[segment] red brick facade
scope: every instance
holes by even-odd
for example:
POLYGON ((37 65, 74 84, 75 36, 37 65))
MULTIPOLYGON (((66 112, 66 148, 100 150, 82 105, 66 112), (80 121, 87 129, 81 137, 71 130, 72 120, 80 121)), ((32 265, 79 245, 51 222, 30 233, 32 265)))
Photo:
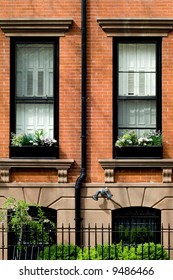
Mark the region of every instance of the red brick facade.
MULTIPOLYGON (((103 218, 101 222, 111 223, 111 211, 117 207, 138 206, 156 207, 162 211, 162 223, 170 222, 169 214, 173 215, 173 202, 172 198, 173 192, 172 173, 173 163, 170 162, 173 157, 173 61, 173 0, 168 1, 154 0, 108 0, 87 0, 87 80, 87 113, 86 148, 87 154, 86 177, 81 189, 81 214, 84 222, 93 224, 97 221, 97 217, 101 214, 103 218), (102 159, 109 160, 113 159, 112 151, 113 127, 113 36, 107 36, 97 19, 111 19, 146 19, 150 20, 155 19, 170 19, 167 36, 162 36, 162 117, 163 147, 163 159, 168 160, 169 164, 158 166, 154 163, 152 167, 138 168, 132 166, 127 168, 119 167, 105 168, 113 171, 113 175, 107 176, 113 178, 113 182, 105 183, 104 169, 98 160, 102 159), (108 202, 103 197, 97 202, 92 200, 92 195, 99 189, 106 186, 107 185, 113 195, 112 201, 108 202)), ((0 28, 5 20, 32 19, 72 19, 72 24, 63 36, 59 38, 59 90, 59 127, 58 131, 59 137, 58 141, 59 147, 59 160, 66 160, 71 159, 75 162, 68 168, 67 183, 57 183, 57 171, 51 168, 43 169, 11 168, 9 174, 9 181, 4 182, 1 177, 0 190, 0 204, 9 196, 14 196, 18 199, 23 199, 56 209, 58 213, 58 223, 74 223, 75 214, 75 182, 80 174, 81 160, 81 36, 81 1, 77 0, 60 1, 46 0, 29 0, 21 1, 1 0, 0 7, 0 28)), ((0 161, 9 158, 10 118, 10 36, 6 36, 3 27, 0 31, 0 155, 0 161)), ((2 174, 4 169, 1 165, 2 174)))

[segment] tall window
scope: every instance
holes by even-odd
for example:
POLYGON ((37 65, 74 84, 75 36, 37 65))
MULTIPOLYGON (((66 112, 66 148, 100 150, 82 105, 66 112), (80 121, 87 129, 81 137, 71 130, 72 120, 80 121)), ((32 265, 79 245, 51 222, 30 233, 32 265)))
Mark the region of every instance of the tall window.
POLYGON ((47 132, 47 136, 57 138, 56 120, 57 96, 57 49, 58 45, 57 41, 51 40, 46 38, 46 40, 31 40, 11 39, 11 106, 11 132, 20 133, 31 133, 35 130, 39 129, 43 129, 47 132))
POLYGON ((115 137, 122 135, 125 130, 135 130, 138 135, 139 136, 145 132, 161 129, 161 55, 161 40, 159 39, 152 40, 136 39, 114 39, 114 92, 115 90, 114 99, 114 105, 116 104, 116 110, 114 110, 114 119, 115 123, 114 127, 116 127, 115 137))

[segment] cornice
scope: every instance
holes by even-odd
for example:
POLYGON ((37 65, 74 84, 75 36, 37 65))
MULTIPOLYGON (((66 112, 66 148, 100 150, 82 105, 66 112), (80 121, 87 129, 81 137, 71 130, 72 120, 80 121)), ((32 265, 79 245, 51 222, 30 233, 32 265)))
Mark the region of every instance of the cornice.
POLYGON ((51 19, 47 18, 41 19, 42 18, 36 19, 30 19, 26 18, 20 19, 22 18, 13 19, 9 18, 11 19, 0 19, 0 27, 4 33, 6 37, 19 36, 41 36, 47 36, 45 37, 54 36, 58 37, 61 36, 65 36, 65 34, 69 29, 72 24, 73 20, 71 19, 51 19))
POLYGON ((102 29, 107 35, 107 36, 118 37, 136 36, 163 37, 168 36, 168 34, 173 28, 173 19, 165 18, 98 18, 97 21, 99 25, 102 29))

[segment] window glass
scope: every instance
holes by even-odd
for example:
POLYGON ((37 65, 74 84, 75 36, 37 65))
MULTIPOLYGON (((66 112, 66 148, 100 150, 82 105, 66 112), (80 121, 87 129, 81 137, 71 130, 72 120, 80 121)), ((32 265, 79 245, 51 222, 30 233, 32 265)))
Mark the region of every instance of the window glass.
POLYGON ((16 95, 21 97, 22 96, 26 97, 37 96, 44 97, 53 96, 53 70, 54 72, 53 65, 53 44, 17 44, 16 47, 17 64, 16 69, 17 74, 16 75, 16 95))
POLYGON ((156 94, 156 44, 119 44, 119 96, 155 96, 156 94))
POLYGON ((15 91, 16 101, 15 99, 16 107, 16 133, 31 133, 38 129, 44 129, 49 137, 54 138, 54 43, 15 43, 15 55, 16 59, 15 74, 15 91))
POLYGON ((122 135, 127 130, 135 130, 138 136, 141 136, 143 133, 152 131, 161 130, 161 118, 160 114, 161 110, 161 100, 160 95, 161 91, 160 74, 161 65, 160 64, 160 54, 161 56, 160 47, 160 40, 151 40, 140 39, 142 40, 134 39, 114 39, 115 58, 114 59, 115 63, 114 68, 114 84, 117 108, 114 112, 115 118, 116 137, 122 135))
POLYGON ((118 242, 122 241, 123 243, 130 244, 136 244, 148 242, 152 242, 159 243, 161 237, 160 233, 161 229, 161 210, 147 207, 129 207, 117 209, 112 211, 112 216, 113 242, 118 242))

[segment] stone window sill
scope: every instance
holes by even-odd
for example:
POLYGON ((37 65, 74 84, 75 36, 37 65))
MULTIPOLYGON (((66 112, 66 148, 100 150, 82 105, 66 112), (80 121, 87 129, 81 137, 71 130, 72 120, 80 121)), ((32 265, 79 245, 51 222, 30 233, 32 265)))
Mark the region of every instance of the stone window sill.
POLYGON ((3 183, 8 183, 10 179, 10 169, 13 168, 38 168, 42 169, 47 168, 52 168, 57 170, 58 174, 58 183, 67 183, 67 172, 69 168, 70 168, 74 161, 73 159, 13 159, 1 158, 0 161, 0 182, 3 183))
POLYGON ((105 183, 114 183, 114 173, 116 168, 158 168, 162 170, 162 182, 165 183, 172 183, 172 175, 173 163, 173 159, 99 159, 98 161, 104 170, 105 176, 105 183))

